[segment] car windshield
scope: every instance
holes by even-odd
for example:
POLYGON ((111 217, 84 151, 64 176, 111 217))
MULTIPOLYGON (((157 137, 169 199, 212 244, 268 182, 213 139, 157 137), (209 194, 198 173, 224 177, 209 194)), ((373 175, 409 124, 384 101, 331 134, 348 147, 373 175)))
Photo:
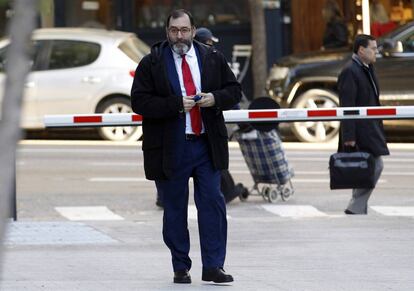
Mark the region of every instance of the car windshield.
POLYGON ((138 63, 145 55, 149 53, 149 49, 148 45, 144 43, 144 42, 133 36, 131 36, 123 41, 118 47, 124 53, 131 59, 135 62, 138 63))

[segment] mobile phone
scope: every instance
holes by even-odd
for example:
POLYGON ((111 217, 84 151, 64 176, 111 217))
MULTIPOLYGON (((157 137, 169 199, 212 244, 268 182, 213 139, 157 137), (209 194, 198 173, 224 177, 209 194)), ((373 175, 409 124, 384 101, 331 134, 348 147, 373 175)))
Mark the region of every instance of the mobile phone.
POLYGON ((193 98, 194 101, 197 102, 201 99, 202 99, 202 96, 198 95, 195 95, 193 98))

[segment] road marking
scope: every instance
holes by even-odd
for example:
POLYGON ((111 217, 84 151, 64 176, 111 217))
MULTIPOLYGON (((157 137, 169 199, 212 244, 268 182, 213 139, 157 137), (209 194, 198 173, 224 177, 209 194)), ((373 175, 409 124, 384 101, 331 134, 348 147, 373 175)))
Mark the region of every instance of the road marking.
POLYGON ((35 148, 22 148, 18 149, 18 153, 34 153, 41 154, 39 153, 51 154, 61 153, 92 154, 111 154, 112 156, 117 155, 130 155, 132 154, 138 156, 142 156, 141 152, 137 149, 129 149, 121 148, 123 149, 111 148, 113 149, 106 148, 108 149, 96 148, 94 149, 88 148, 35 148))
MULTIPOLYGON (((135 177, 95 177, 87 179, 90 182, 97 182, 118 183, 126 183, 130 182, 134 183, 141 182, 147 182, 152 183, 154 182, 146 179, 147 178, 135 177)), ((295 183, 322 183, 329 184, 330 180, 328 179, 306 179, 292 178, 292 182, 295 183)), ((241 170, 231 170, 231 173, 236 174, 250 174, 250 172, 246 170, 245 171, 241 170)), ((389 182, 388 181, 384 179, 380 179, 377 183, 382 184, 389 182)), ((191 184, 191 180, 190 178, 190 182, 191 184)))
MULTIPOLYGON (((191 220, 197 220, 197 209, 195 205, 188 205, 188 219, 191 220)), ((226 214, 227 219, 231 219, 231 216, 227 215, 226 214)))
MULTIPOLYGON (((293 177, 292 180, 293 183, 325 183, 329 184, 330 180, 331 179, 302 179, 293 177)), ((250 174, 250 171, 246 170, 234 170, 230 169, 230 173, 233 174, 250 174)), ((386 183, 389 182, 385 179, 381 179, 377 182, 380 184, 386 183)), ((296 171, 293 172, 296 174, 296 171)))
MULTIPOLYGON (((295 175, 297 174, 300 175, 329 175, 329 171, 328 170, 326 171, 294 171, 295 175)), ((389 176, 413 176, 414 174, 414 172, 398 172, 392 171, 394 172, 385 171, 381 174, 389 176)))
POLYGON ((318 210, 314 207, 309 205, 264 205, 261 207, 265 209, 265 210, 282 217, 292 217, 296 218, 313 217, 327 217, 328 215, 318 210))
MULTIPOLYGON (((329 160, 329 156, 323 157, 314 157, 296 156, 288 153, 287 158, 288 162, 295 161, 301 162, 308 161, 323 162, 327 164, 328 166, 329 160)), ((384 162, 387 163, 396 162, 394 163, 409 162, 414 162, 414 158, 406 158, 402 157, 404 158, 384 158, 384 162)), ((238 161, 245 160, 243 156, 239 157, 235 156, 231 156, 230 159, 230 163, 233 161, 238 161)))
POLYGON ((387 216, 414 216, 414 206, 373 206, 369 207, 371 208, 377 212, 387 216))
MULTIPOLYGON (((292 178, 292 182, 295 183, 325 183, 329 184, 330 182, 330 180, 328 179, 302 179, 292 178)), ((387 180, 383 179, 381 179, 377 182, 380 184, 387 183, 387 180)))
POLYGON ((112 221, 125 220, 122 217, 114 213, 105 206, 83 206, 79 207, 55 207, 56 211, 60 213, 64 217, 72 221, 91 221, 89 220, 98 221, 112 221))
POLYGON ((146 179, 147 178, 137 177, 93 177, 88 179, 89 182, 131 182, 149 182, 153 183, 154 182, 146 179))
POLYGON ((116 167, 136 167, 143 166, 143 163, 138 161, 136 162, 92 162, 87 164, 90 165, 95 166, 116 167))
POLYGON ((94 140, 23 140, 19 142, 19 145, 36 145, 34 146, 43 145, 70 145, 91 146, 126 146, 133 147, 142 146, 142 142, 138 141, 114 141, 94 140))
MULTIPOLYGON (((97 146, 117 146, 132 147, 136 148, 142 146, 142 142, 138 141, 123 141, 117 142, 113 141, 93 140, 83 141, 85 140, 23 140, 19 142, 19 145, 72 145, 97 146)), ((312 150, 337 150, 337 142, 338 141, 334 140, 329 142, 314 143, 296 142, 283 142, 284 149, 295 150, 311 149, 312 150)), ((412 150, 413 146, 413 143, 387 143, 388 147, 391 149, 408 150, 412 150)), ((239 150, 239 146, 238 142, 232 141, 229 144, 229 148, 233 150, 239 150)))

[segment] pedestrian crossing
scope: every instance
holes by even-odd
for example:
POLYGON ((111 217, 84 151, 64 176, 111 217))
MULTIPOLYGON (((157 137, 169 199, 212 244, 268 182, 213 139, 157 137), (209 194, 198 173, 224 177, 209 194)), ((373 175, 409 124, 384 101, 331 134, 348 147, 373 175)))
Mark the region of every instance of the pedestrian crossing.
MULTIPOLYGON (((346 215, 342 212, 323 211, 311 205, 293 205, 265 204, 258 207, 254 204, 243 211, 247 211, 251 214, 251 210, 256 211, 255 215, 258 217, 268 217, 269 214, 275 217, 297 219, 322 218, 347 217, 356 217, 346 215)), ((64 207, 55 207, 55 211, 61 216, 67 220, 72 221, 115 221, 128 220, 122 214, 116 213, 105 206, 94 206, 64 207)), ((410 217, 414 218, 414 206, 371 206, 369 215, 376 215, 392 217, 410 217)), ((236 219, 246 217, 240 209, 234 209, 229 208, 227 215, 228 220, 236 219)), ((189 221, 197 221, 197 210, 195 205, 189 205, 188 210, 188 217, 189 221)), ((147 213, 158 213, 157 217, 163 212, 155 210, 147 213)))
POLYGON ((124 218, 116 214, 110 210, 105 206, 84 206, 82 207, 55 207, 55 210, 62 216, 72 221, 107 221, 124 220, 124 218))

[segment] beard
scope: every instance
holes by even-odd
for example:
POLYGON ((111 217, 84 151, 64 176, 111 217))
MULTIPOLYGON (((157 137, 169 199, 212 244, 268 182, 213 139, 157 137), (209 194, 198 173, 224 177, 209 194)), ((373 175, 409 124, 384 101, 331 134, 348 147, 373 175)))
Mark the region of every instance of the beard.
POLYGON ((174 52, 180 55, 184 55, 185 54, 190 50, 191 46, 191 40, 182 39, 182 40, 173 41, 169 38, 168 37, 168 41, 171 48, 174 52))

